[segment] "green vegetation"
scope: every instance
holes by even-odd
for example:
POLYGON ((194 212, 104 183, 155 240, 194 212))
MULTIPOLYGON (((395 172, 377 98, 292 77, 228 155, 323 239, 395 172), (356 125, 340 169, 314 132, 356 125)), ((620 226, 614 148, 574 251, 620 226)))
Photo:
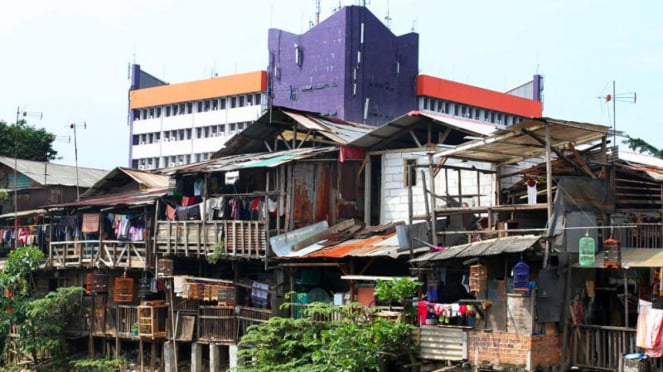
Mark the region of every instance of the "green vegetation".
POLYGON ((17 363, 32 365, 48 360, 56 364, 63 361, 65 354, 65 345, 64 332, 69 322, 77 316, 80 305, 80 299, 84 292, 82 287, 69 287, 61 288, 41 298, 34 298, 32 292, 33 286, 32 273, 39 268, 44 261, 44 255, 36 246, 20 247, 10 252, 4 268, 0 273, 0 286, 5 294, 0 299, 0 341, 3 347, 2 361, 10 366, 17 363))
POLYGON ((45 129, 37 129, 33 126, 29 126, 23 121, 19 120, 18 125, 8 125, 5 121, 0 121, 0 143, 4 144, 0 149, 0 155, 10 157, 18 156, 18 158, 37 161, 44 161, 56 159, 57 152, 52 145, 55 139, 55 135, 46 131, 45 129))
MULTIPOLYGON (((240 366, 237 372, 288 371, 380 371, 389 365, 396 366, 404 364, 408 357, 415 351, 410 340, 410 333, 414 326, 406 322, 398 320, 390 321, 375 316, 357 303, 340 306, 323 303, 313 303, 302 310, 304 316, 300 319, 273 317, 265 323, 249 327, 248 331, 239 344, 241 348, 238 354, 240 366)), ((408 280, 393 281, 385 286, 402 291, 392 300, 400 304, 405 297, 411 302, 412 293, 420 283, 408 280)), ((291 304, 285 304, 286 308, 291 304)))

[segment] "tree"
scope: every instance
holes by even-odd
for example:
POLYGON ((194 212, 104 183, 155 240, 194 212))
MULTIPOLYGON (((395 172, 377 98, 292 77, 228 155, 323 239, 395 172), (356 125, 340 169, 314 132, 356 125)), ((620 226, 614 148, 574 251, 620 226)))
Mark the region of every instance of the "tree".
POLYGON ((655 157, 663 159, 663 150, 657 148, 640 138, 633 138, 629 137, 629 138, 623 141, 623 143, 628 145, 629 149, 643 153, 647 153, 655 157))
POLYGON ((235 371, 242 372, 292 371, 316 372, 321 371, 338 371, 357 372, 385 370, 386 365, 402 366, 404 357, 415 351, 410 339, 410 333, 414 326, 401 320, 391 321, 372 317, 364 312, 363 307, 356 302, 342 306, 322 303, 312 303, 303 310, 304 317, 298 319, 275 317, 271 317, 267 322, 249 327, 247 334, 243 336, 239 344, 241 348, 238 354, 240 365, 235 371), (317 319, 333 319, 329 321, 321 321, 317 319), (341 316, 332 317, 333 312, 341 316))
POLYGON ((79 316, 80 300, 84 292, 83 287, 61 287, 41 298, 33 297, 32 273, 39 269, 44 260, 44 255, 38 247, 34 246, 16 248, 10 252, 4 267, 0 274, 0 287, 4 292, 4 296, 0 296, 0 342, 4 342, 3 358, 7 361, 7 356, 9 352, 18 359, 28 360, 32 364, 48 359, 62 362, 65 355, 64 351, 65 341, 63 333, 69 322, 79 316), (9 332, 13 324, 18 337, 10 337, 9 332))
POLYGON ((0 155, 13 158, 15 156, 21 159, 37 161, 46 161, 55 159, 57 154, 52 145, 55 139, 55 135, 48 132, 43 128, 39 129, 29 125, 24 121, 19 121, 18 124, 10 125, 3 121, 0 121, 0 143, 6 144, 0 147, 0 155))

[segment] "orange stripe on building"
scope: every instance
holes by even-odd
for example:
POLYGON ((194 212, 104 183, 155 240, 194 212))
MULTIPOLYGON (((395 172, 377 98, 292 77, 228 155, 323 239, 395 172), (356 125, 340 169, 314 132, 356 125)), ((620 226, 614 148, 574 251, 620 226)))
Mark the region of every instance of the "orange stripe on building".
POLYGON ((206 99, 243 94, 262 92, 266 91, 267 85, 266 70, 246 73, 238 74, 195 81, 133 90, 130 91, 130 109, 141 108, 206 99))
POLYGON ((469 105, 525 117, 542 117, 542 103, 537 101, 469 85, 426 75, 419 75, 417 78, 417 95, 435 98, 469 105))

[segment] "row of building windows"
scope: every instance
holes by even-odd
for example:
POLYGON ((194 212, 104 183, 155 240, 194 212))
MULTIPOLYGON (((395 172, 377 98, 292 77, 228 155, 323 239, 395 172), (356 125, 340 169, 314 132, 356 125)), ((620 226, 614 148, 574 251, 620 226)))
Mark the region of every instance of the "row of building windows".
POLYGON ((179 166, 187 164, 195 163, 210 159, 213 153, 207 152, 206 153, 184 154, 159 157, 154 157, 135 159, 132 162, 132 167, 134 168, 147 170, 152 169, 165 168, 179 166))
POLYGON ((262 93, 255 93, 246 95, 232 96, 195 101, 140 109, 136 109, 132 110, 132 120, 136 121, 141 120, 182 115, 212 111, 224 110, 227 108, 233 108, 257 105, 260 105, 262 101, 262 93))
POLYGON ((521 122, 524 118, 523 117, 477 107, 454 102, 426 97, 420 97, 420 107, 424 110, 439 112, 455 116, 468 118, 491 123, 507 126, 521 122))
POLYGON ((181 129, 159 132, 138 134, 134 135, 132 141, 133 145, 140 145, 157 143, 161 141, 166 142, 182 141, 186 140, 208 138, 220 136, 227 136, 229 137, 246 128, 251 122, 241 122, 237 123, 222 124, 202 127, 181 129))

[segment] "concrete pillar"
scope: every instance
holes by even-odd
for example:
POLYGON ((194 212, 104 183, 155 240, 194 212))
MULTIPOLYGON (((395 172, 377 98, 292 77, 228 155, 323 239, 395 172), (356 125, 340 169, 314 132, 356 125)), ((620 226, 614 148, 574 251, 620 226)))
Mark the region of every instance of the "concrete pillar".
POLYGON ((164 372, 175 372, 176 369, 175 362, 173 343, 170 341, 166 341, 163 346, 164 350, 163 354, 164 358, 164 372))
POLYGON ((221 359, 220 346, 215 344, 210 344, 209 347, 209 365, 210 371, 220 371, 221 369, 221 359))
POLYGON ((196 342, 197 343, 192 343, 191 348, 191 372, 203 372, 202 357, 202 351, 201 346, 200 344, 196 342))
POLYGON ((236 344, 232 344, 230 345, 229 346, 229 368, 236 368, 238 365, 237 352, 238 354, 238 348, 236 344))

